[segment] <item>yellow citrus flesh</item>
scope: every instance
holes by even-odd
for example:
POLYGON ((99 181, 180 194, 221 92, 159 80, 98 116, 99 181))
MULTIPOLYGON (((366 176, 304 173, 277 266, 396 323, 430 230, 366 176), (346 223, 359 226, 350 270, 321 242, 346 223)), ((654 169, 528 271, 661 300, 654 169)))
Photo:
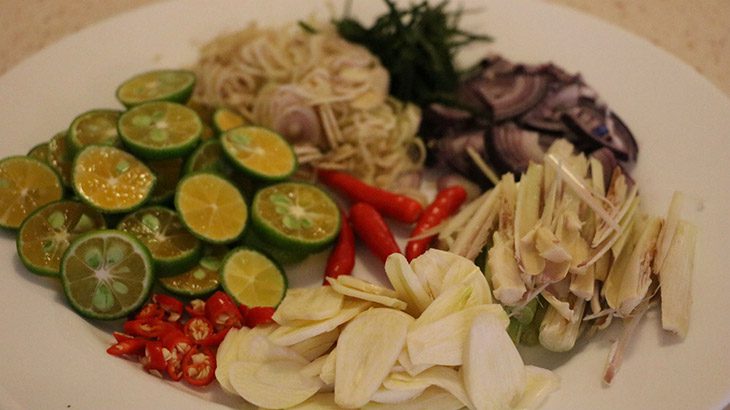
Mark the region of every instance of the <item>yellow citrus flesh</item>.
POLYGON ((49 142, 47 162, 60 176, 62 181, 65 186, 71 186, 72 162, 70 150, 68 146, 67 132, 58 132, 49 142))
POLYGON ((180 182, 176 194, 176 205, 182 220, 193 233, 207 241, 217 243, 225 243, 230 242, 238 238, 245 228, 248 218, 248 209, 243 197, 238 189, 227 180, 214 174, 200 173, 187 177, 180 182))
POLYGON ((229 109, 224 108, 220 108, 214 113, 213 120, 215 126, 218 131, 222 133, 231 129, 245 125, 245 119, 239 114, 229 109))
POLYGON ((147 166, 132 155, 119 149, 108 146, 89 146, 79 153, 74 163, 73 174, 73 188, 79 196, 91 205, 105 212, 124 212, 135 208, 143 204, 153 190, 157 178, 147 166))
POLYGON ((119 141, 117 130, 117 122, 121 112, 114 110, 94 110, 85 113, 76 118, 72 123, 69 131, 74 148, 78 150, 85 146, 94 144, 111 145, 116 145, 119 141))
POLYGON ((243 171, 261 178, 275 180, 281 180, 292 174, 296 168, 296 158, 290 146, 281 136, 270 130, 259 127, 245 126, 232 129, 224 133, 221 137, 221 142, 226 153, 243 171))
POLYGON ((63 254, 73 240, 81 234, 96 229, 102 229, 106 224, 101 214, 87 205, 74 201, 59 201, 61 202, 50 203, 28 217, 21 227, 18 238, 18 252, 25 265, 34 272, 44 274, 58 274, 63 254))
POLYGON ((18 228, 27 216, 35 210, 48 203, 61 199, 63 195, 63 188, 57 174, 47 165, 38 160, 27 157, 9 157, 0 162, 0 216, 0 226, 11 228, 18 228))
POLYGON ((268 306, 273 307, 278 305, 285 293, 287 285, 284 275, 275 263, 259 252, 245 248, 233 249, 226 259, 222 268, 222 281, 227 292, 237 301, 248 306, 268 306))
POLYGON ((180 104, 162 101, 147 103, 134 107, 121 116, 119 122, 119 129, 124 142, 141 155, 152 157, 169 154, 160 154, 161 151, 171 151, 170 156, 178 156, 193 148, 199 139, 203 128, 201 120, 193 110, 180 104))
POLYGON ((198 296, 213 292, 220 286, 219 273, 220 266, 228 250, 223 246, 211 246, 206 250, 205 254, 196 265, 187 271, 178 275, 168 277, 160 278, 159 281, 163 288, 174 293, 189 296, 198 296))
POLYGON ((194 73, 177 70, 158 70, 140 74, 126 81, 117 91, 117 96, 126 106, 139 104, 147 101, 169 99, 177 102, 181 102, 187 99, 186 94, 189 95, 189 90, 191 90, 195 81, 194 73))
POLYGON ((154 189, 152 193, 151 201, 154 203, 160 203, 165 201, 172 197, 180 178, 182 171, 182 166, 183 162, 182 158, 167 159, 150 161, 146 162, 148 166, 157 177, 157 181, 154 189))

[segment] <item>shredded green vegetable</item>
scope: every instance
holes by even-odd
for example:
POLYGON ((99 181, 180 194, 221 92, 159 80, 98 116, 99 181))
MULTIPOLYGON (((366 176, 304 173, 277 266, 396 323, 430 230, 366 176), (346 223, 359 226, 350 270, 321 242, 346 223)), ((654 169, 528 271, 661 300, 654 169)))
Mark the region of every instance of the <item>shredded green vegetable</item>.
POLYGON ((475 42, 492 41, 489 36, 467 32, 459 28, 459 23, 464 11, 460 9, 453 11, 447 10, 448 0, 431 6, 426 0, 403 9, 399 9, 392 0, 384 0, 388 7, 388 11, 376 19, 372 27, 365 27, 357 20, 349 16, 349 1, 344 18, 334 22, 339 34, 349 41, 363 45, 378 57, 391 75, 390 93, 401 100, 410 101, 422 106, 435 102, 450 102, 458 84, 460 73, 454 62, 455 57, 460 48, 475 42))

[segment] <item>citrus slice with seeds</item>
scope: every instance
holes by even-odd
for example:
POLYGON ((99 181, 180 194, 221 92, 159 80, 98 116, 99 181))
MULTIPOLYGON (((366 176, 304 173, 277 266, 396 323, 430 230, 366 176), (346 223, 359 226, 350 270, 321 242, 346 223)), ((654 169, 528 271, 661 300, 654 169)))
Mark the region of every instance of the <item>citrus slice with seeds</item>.
POLYGON ((91 145, 106 145, 119 146, 121 142, 118 135, 117 124, 121 112, 117 110, 105 109, 96 109, 81 114, 74 119, 69 127, 68 134, 69 149, 73 152, 77 152, 86 146, 91 145))
POLYGON ((183 178, 178 185, 175 197, 175 205, 183 222, 192 233, 207 242, 220 244, 233 242, 240 237, 246 226, 248 219, 248 208, 240 191, 228 180, 218 175, 210 173, 195 173, 183 178))
POLYGON ((28 151, 27 156, 37 159, 47 164, 49 160, 49 142, 44 142, 39 144, 38 144, 33 147, 28 151))
POLYGON ((234 174, 234 169, 225 156, 220 141, 214 139, 201 143, 188 158, 185 164, 185 174, 197 172, 209 172, 218 174, 225 177, 229 178, 234 174))
POLYGON ((333 242, 339 232, 341 222, 339 209, 334 201, 323 190, 312 184, 293 182, 285 182, 268 186, 259 190, 254 197, 251 208, 252 226, 263 239, 283 249, 294 249, 306 252, 313 252, 321 250, 333 242))
POLYGON ((212 119, 212 123, 215 130, 219 135, 231 129, 245 125, 246 121, 242 115, 235 111, 227 108, 217 108, 213 114, 212 119))
POLYGON ((118 126, 119 135, 127 148, 134 154, 146 159, 161 159, 181 157, 191 152, 199 142, 203 127, 202 122, 196 112, 184 105, 163 101, 156 101, 142 104, 134 107, 122 114, 119 119, 118 126))
POLYGON ((156 177, 148 167, 134 156, 116 147, 95 145, 84 148, 77 156, 74 162, 72 184, 74 190, 81 200, 104 213, 118 213, 131 211, 139 207, 146 202, 154 188, 156 181, 156 177))
POLYGON ((295 154, 290 144, 281 136, 275 132, 265 128, 249 126, 244 126, 231 129, 222 134, 220 138, 224 152, 235 166, 245 173, 255 178, 267 181, 279 181, 285 179, 295 172, 297 166, 297 162, 295 154))
POLYGON ((116 91, 116 97, 122 104, 129 108, 150 101, 168 101, 180 103, 186 103, 189 99, 193 91, 196 80, 196 76, 193 72, 186 70, 156 70, 135 75, 120 85, 116 91))
POLYGON ((63 195, 63 187, 60 179, 56 172, 48 165, 36 159, 25 156, 11 156, 0 161, 0 207, 0 227, 18 229, 27 216, 37 209, 46 204, 61 199, 63 195))
POLYGON ((86 232, 105 228, 106 224, 101 214, 89 206, 79 202, 70 200, 62 200, 47 204, 35 211, 27 217, 20 227, 16 242, 18 254, 22 262, 31 272, 42 275, 58 276, 60 268, 61 258, 71 242, 80 235, 86 232))
POLYGON ((73 241, 65 252, 61 262, 61 278, 64 292, 72 308, 85 317, 96 319, 110 320, 124 317, 138 308, 144 303, 149 295, 154 279, 153 262, 148 250, 140 241, 128 234, 114 230, 101 230, 87 233, 80 236, 73 241))
POLYGON ((243 247, 239 247, 230 251, 224 260, 221 269, 221 282, 224 289, 237 303, 252 307, 262 306, 267 307, 276 307, 284 297, 288 286, 288 282, 283 270, 271 259, 262 252, 243 247))
POLYGON ((176 188, 181 176, 183 160, 182 158, 173 158, 169 159, 148 161, 147 165, 157 177, 157 181, 150 198, 150 203, 155 204, 161 204, 170 202, 174 195, 176 188))
POLYGON ((155 264, 155 270, 158 277, 179 274, 194 265, 199 260, 202 245, 198 238, 192 235, 182 223, 175 211, 161 206, 152 206, 140 209, 124 217, 117 226, 117 229, 130 234, 142 242, 149 250, 155 264))
POLYGON ((177 295, 189 297, 201 297, 210 294, 220 287, 219 272, 223 259, 229 250, 224 246, 216 245, 210 245, 205 248, 202 258, 190 269, 183 273, 173 276, 158 279, 160 284, 165 290, 177 295))
POLYGON ((63 131, 54 135, 48 143, 48 153, 47 162, 59 175, 64 186, 67 187, 71 187, 72 171, 72 155, 68 145, 67 131, 63 131))

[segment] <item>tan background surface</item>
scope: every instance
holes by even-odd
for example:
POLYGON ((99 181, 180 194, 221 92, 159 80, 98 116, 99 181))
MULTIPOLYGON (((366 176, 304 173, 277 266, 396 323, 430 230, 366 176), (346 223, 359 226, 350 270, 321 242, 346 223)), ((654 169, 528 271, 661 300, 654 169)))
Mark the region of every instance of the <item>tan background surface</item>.
MULTIPOLYGON (((730 97, 730 0, 545 0, 553 3, 562 4, 598 17, 645 38, 688 63, 730 97)), ((0 76, 14 66, 33 53, 65 36, 103 19, 159 0, 0 0, 0 76)))

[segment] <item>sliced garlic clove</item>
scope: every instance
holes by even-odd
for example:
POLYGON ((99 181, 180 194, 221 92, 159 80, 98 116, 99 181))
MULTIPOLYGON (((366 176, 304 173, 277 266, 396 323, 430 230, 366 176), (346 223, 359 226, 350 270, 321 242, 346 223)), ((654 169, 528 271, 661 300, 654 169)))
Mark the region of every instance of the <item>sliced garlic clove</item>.
POLYGON ((374 303, 399 310, 405 310, 407 307, 407 303, 394 297, 386 296, 377 293, 373 293, 349 287, 345 285, 337 279, 331 278, 326 278, 332 289, 338 293, 342 294, 342 295, 374 303))
POLYGON ((284 325, 301 320, 325 320, 337 315, 342 307, 343 300, 343 296, 332 289, 328 287, 319 286, 321 287, 299 288, 293 288, 288 290, 286 295, 277 308, 273 316, 273 320, 279 324, 284 325))
POLYGON ((362 301, 349 299, 344 301, 342 308, 338 314, 330 318, 319 321, 299 321, 290 325, 281 326, 274 330, 269 337, 274 343, 284 346, 290 346, 321 334, 332 331, 339 326, 351 320, 361 312, 367 309, 372 304, 362 301))
POLYGON ((308 360, 313 360, 319 357, 328 351, 336 342, 339 336, 339 328, 336 328, 331 331, 320 334, 290 346, 290 348, 308 360))
POLYGON ((263 362, 243 360, 232 363, 229 368, 229 379, 236 392, 249 402, 260 407, 273 409, 286 408, 300 404, 317 393, 322 385, 321 380, 317 377, 307 376, 302 373, 305 364, 289 360, 280 360, 263 362))

